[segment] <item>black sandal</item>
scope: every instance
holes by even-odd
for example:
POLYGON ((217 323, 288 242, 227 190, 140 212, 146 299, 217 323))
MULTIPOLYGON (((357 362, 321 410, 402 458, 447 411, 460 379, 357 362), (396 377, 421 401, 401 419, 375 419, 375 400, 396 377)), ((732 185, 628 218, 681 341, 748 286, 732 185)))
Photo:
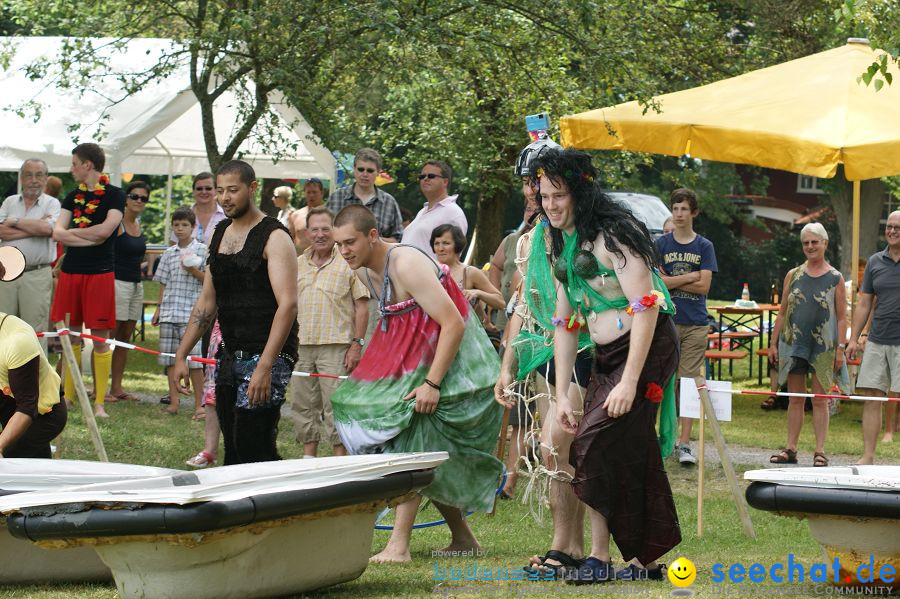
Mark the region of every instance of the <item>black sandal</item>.
POLYGON ((770 463, 775 464, 797 464, 797 451, 786 448, 775 454, 770 457, 770 463))
POLYGON ((813 467, 826 467, 829 465, 829 461, 826 455, 822 452, 815 452, 814 454, 813 467))
POLYGON ((541 558, 539 564, 528 564, 523 570, 530 580, 551 581, 567 579, 573 571, 577 571, 584 563, 584 559, 578 559, 561 551, 551 549, 541 558), (548 564, 547 560, 555 560, 560 564, 548 564))

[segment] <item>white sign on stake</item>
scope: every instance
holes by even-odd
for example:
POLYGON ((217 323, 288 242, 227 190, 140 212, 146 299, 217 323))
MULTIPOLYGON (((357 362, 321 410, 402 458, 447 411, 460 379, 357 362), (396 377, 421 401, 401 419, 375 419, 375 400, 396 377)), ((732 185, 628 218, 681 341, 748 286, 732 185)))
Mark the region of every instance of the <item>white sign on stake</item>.
MULTIPOLYGON (((706 384, 717 420, 729 422, 732 420, 731 415, 732 385, 731 381, 708 380, 706 384)), ((700 415, 700 401, 698 388, 694 379, 683 377, 680 381, 680 417, 699 419, 700 415)))

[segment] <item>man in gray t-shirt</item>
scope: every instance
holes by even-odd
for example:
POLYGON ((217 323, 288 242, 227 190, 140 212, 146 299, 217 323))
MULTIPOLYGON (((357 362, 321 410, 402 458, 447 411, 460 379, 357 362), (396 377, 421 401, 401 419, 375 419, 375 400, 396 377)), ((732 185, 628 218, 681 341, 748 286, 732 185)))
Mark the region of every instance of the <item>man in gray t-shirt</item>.
MULTIPOLYGON (((847 349, 848 359, 854 359, 858 350, 864 350, 856 386, 858 392, 876 396, 900 397, 900 211, 894 211, 889 216, 885 227, 886 249, 871 256, 867 262, 856 308, 853 315, 850 339, 847 349), (861 332, 873 309, 874 304, 871 328, 868 334, 861 332)), ((863 429, 864 453, 858 464, 873 464, 878 432, 881 428, 881 401, 866 401, 863 410, 863 429)), ((886 404, 887 424, 884 441, 891 441, 895 423, 896 403, 890 402, 886 404)))

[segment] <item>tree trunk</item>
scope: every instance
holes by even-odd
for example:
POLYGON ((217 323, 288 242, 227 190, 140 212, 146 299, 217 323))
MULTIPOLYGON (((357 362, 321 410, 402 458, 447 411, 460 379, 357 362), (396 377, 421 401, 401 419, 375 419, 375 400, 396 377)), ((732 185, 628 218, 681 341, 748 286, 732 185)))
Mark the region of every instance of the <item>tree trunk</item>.
MULTIPOLYGON (((878 249, 880 222, 886 190, 885 186, 878 178, 861 182, 860 197, 860 214, 859 253, 860 259, 865 260, 878 249)), ((852 275, 852 239, 854 235, 852 217, 852 183, 843 181, 830 196, 832 205, 841 235, 840 262, 840 270, 848 280, 852 275)))
POLYGON ((477 204, 477 219, 476 223, 478 235, 476 240, 474 258, 471 265, 480 267, 489 262, 492 255, 498 247, 503 237, 503 223, 506 204, 509 200, 508 193, 501 189, 489 194, 479 193, 477 204))

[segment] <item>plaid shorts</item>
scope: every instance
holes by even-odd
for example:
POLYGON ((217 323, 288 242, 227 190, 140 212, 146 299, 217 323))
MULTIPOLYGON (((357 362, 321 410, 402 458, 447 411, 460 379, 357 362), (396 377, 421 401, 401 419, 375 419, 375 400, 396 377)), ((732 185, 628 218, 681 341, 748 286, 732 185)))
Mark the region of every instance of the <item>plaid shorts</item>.
MULTIPOLYGON (((159 351, 163 353, 175 353, 177 350, 186 331, 188 323, 160 323, 160 332, 159 351)), ((159 364, 166 366, 170 366, 174 365, 175 361, 174 357, 160 355, 158 359, 159 364)), ((188 354, 192 357, 202 357, 201 341, 198 341, 188 354)), ((204 364, 193 361, 188 361, 189 368, 194 369, 204 368, 204 364)))

